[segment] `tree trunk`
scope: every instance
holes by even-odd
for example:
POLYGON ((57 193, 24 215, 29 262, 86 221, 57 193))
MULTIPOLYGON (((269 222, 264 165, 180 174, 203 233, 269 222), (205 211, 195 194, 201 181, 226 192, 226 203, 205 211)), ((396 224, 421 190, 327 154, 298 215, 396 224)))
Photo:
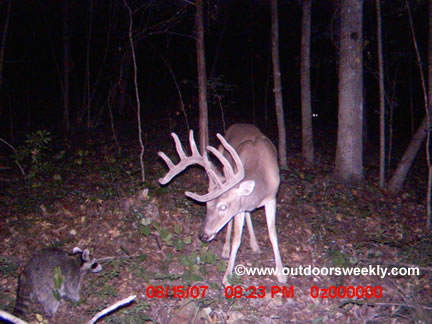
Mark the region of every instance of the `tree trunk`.
MULTIPOLYGON (((90 69, 90 50, 92 38, 93 22, 93 0, 90 0, 89 11, 89 19, 88 36, 87 41, 86 64, 86 82, 87 90, 86 88, 87 94, 86 92, 87 97, 85 101, 87 108, 86 106, 87 112, 87 130, 90 130, 91 126, 91 81, 90 74, 91 76, 90 69)), ((84 103, 83 106, 84 108, 84 103)))
POLYGON ((426 213, 427 219, 427 228, 429 232, 432 227, 432 203, 431 199, 432 191, 432 168, 430 152, 430 145, 431 137, 430 130, 431 118, 432 96, 432 0, 429 0, 429 13, 428 48, 428 58, 427 79, 428 83, 427 96, 428 101, 426 107, 426 119, 429 126, 427 134, 426 153, 427 162, 428 170, 427 195, 426 199, 427 203, 427 209, 426 213))
POLYGON ((216 74, 216 70, 217 64, 219 60, 222 47, 223 40, 228 25, 228 21, 230 21, 229 16, 229 11, 224 8, 226 4, 225 5, 222 1, 218 4, 222 6, 221 10, 223 11, 223 24, 221 28, 218 28, 217 43, 213 60, 210 71, 209 78, 210 80, 215 78, 216 74))
POLYGON ((303 11, 302 22, 301 51, 301 61, 300 65, 301 83, 301 98, 302 120, 302 155, 307 165, 312 165, 314 161, 314 150, 313 135, 312 120, 310 72, 310 46, 311 24, 311 14, 312 0, 304 0, 302 10, 303 11))
MULTIPOLYGON (((10 0, 8 6, 7 12, 4 25, 3 28, 1 41, 0 46, 0 90, 2 89, 3 79, 3 73, 4 61, 6 45, 6 37, 7 35, 9 22, 11 9, 13 1, 11 0, 10 0)), ((0 106, 0 110, 1 112, 1 108, 0 106)))
POLYGON ((286 134, 284 116, 282 93, 281 75, 280 71, 279 48, 278 50, 279 45, 278 22, 278 5, 277 0, 271 0, 271 24, 272 50, 273 72, 274 84, 275 102, 277 121, 278 125, 279 153, 279 161, 281 169, 287 169, 286 134))
POLYGON ((427 131, 426 127, 427 123, 426 115, 418 128, 416 132, 397 167, 390 181, 389 191, 393 193, 397 193, 400 190, 403 183, 411 165, 422 143, 426 136, 427 131))
POLYGON ((145 170, 144 161, 143 157, 145 152, 145 149, 142 138, 142 132, 141 109, 141 103, 138 88, 139 90, 138 84, 137 59, 136 61, 135 48, 133 38, 133 13, 131 9, 126 0, 123 0, 123 5, 127 8, 129 16, 129 21, 128 36, 131 53, 132 59, 134 77, 134 85, 136 104, 137 109, 136 109, 138 129, 138 138, 141 150, 139 155, 141 171, 141 180, 144 184, 145 180, 145 170))
POLYGON ((385 177, 385 118, 385 106, 384 87, 383 58, 382 35, 382 30, 381 7, 380 0, 376 0, 377 22, 377 37, 378 55, 379 89, 379 93, 380 101, 379 99, 380 111, 380 147, 379 180, 379 184, 382 189, 384 187, 385 177))
POLYGON ((69 93, 70 83, 70 41, 69 8, 69 4, 68 0, 65 0, 64 5, 64 28, 63 33, 64 37, 63 41, 64 49, 64 53, 63 66, 64 64, 63 76, 64 80, 63 85, 64 85, 63 92, 63 115, 64 131, 66 135, 70 129, 70 97, 69 93))
POLYGON ((196 8, 195 25, 196 37, 197 59, 198 80, 199 96, 199 120, 200 142, 200 148, 201 154, 204 154, 206 148, 208 144, 208 117, 207 94, 207 80, 206 73, 205 52, 204 39, 203 16, 203 0, 196 0, 195 3, 196 8))
POLYGON ((336 177, 345 182, 352 181, 358 181, 363 179, 362 151, 362 141, 363 97, 362 85, 363 81, 362 74, 363 70, 362 65, 363 60, 362 53, 362 30, 363 0, 346 0, 342 2, 341 15, 340 44, 338 96, 339 105, 338 116, 338 126, 335 173, 336 177))

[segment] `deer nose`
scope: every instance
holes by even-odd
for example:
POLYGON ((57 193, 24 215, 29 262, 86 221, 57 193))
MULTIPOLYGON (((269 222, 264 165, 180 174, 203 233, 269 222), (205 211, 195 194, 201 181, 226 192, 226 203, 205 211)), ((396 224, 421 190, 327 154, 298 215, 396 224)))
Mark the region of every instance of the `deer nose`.
POLYGON ((204 242, 209 242, 211 241, 215 238, 216 234, 217 233, 211 233, 210 235, 204 232, 201 232, 199 235, 200 240, 204 242))
POLYGON ((210 237, 208 235, 204 233, 200 233, 199 235, 199 239, 204 242, 208 242, 210 241, 210 237))

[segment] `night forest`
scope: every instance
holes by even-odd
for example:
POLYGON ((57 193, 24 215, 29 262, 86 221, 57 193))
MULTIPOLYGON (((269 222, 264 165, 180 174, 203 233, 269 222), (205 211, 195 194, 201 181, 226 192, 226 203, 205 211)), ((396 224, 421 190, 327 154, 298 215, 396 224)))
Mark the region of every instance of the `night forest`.
POLYGON ((432 96, 432 0, 168 0, 164 1, 108 0, 5 0, 0 2, 0 238, 0 322, 14 312, 20 275, 27 274, 31 257, 43 249, 53 248, 72 253, 74 247, 90 250, 103 269, 83 279, 78 303, 61 299, 60 286, 66 279, 54 269, 54 290, 48 290, 61 303, 54 316, 47 316, 42 303, 34 302, 24 320, 54 323, 86 323, 100 311, 127 297, 135 296, 98 320, 107 323, 264 323, 311 322, 322 323, 363 322, 428 323, 432 315, 432 171, 430 135, 432 96), (236 267, 290 269, 287 275, 236 274, 236 267), (372 269, 385 268, 389 273, 335 274, 322 269, 372 269), (294 270, 310 268, 322 271, 298 274, 294 270), (233 234, 225 245, 225 236, 233 224, 233 234))

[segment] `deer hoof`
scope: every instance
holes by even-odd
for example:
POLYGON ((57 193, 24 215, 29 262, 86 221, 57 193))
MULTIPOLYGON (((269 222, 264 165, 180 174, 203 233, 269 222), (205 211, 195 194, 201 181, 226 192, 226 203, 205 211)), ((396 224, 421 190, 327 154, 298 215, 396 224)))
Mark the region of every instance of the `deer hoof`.
POLYGON ((222 282, 225 288, 229 286, 230 286, 230 284, 228 280, 227 275, 224 275, 223 280, 222 282))
POLYGON ((256 243, 258 242, 251 242, 250 246, 254 253, 260 253, 261 251, 258 244, 256 243))
POLYGON ((280 273, 281 274, 277 274, 277 278, 280 283, 285 284, 287 281, 287 276, 284 275, 280 273))

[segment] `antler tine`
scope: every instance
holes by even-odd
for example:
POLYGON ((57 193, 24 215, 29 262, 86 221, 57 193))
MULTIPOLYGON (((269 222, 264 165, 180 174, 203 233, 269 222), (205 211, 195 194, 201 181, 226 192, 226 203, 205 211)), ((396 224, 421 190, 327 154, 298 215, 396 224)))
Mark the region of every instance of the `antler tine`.
MULTIPOLYGON (((179 156, 181 161, 185 158, 186 158, 186 155, 184 151, 180 141, 177 135, 177 134, 173 133, 175 132, 171 133, 171 135, 173 138, 176 146, 176 150, 179 156)), ((193 132, 191 129, 191 133, 193 132)), ((193 138, 193 133, 192 136, 193 138)))
POLYGON ((207 202, 216 198, 223 194, 243 180, 245 173, 243 164, 238 154, 232 146, 226 141, 222 135, 216 134, 221 143, 224 147, 231 155, 236 165, 237 174, 235 173, 230 163, 219 151, 212 147, 208 145, 207 149, 215 155, 220 161, 223 164, 226 177, 226 182, 222 183, 214 170, 205 168, 209 177, 215 182, 217 189, 210 192, 204 195, 200 195, 190 192, 184 193, 189 197, 200 202, 207 202))
POLYGON ((190 146, 192 154, 192 156, 198 156, 202 158, 202 156, 200 154, 195 141, 194 139, 193 130, 190 130, 189 138, 190 146))
MULTIPOLYGON (((222 135, 218 133, 217 136, 221 143, 228 152, 229 152, 233 159, 236 166, 237 172, 241 174, 243 179, 245 175, 244 172, 244 167, 242 162, 238 154, 234 148, 228 143, 222 135)), ((232 168, 229 169, 232 170, 232 168)))
POLYGON ((187 156, 177 135, 174 133, 171 134, 175 142, 177 152, 180 158, 180 161, 176 166, 166 154, 162 152, 158 152, 158 155, 164 160, 167 165, 169 169, 168 173, 164 177, 159 179, 159 182, 164 185, 165 184, 172 180, 171 179, 184 170, 189 166, 194 164, 198 164, 205 167, 205 163, 197 148, 194 138, 193 131, 192 129, 190 132, 189 138, 192 155, 191 156, 187 156))
POLYGON ((228 178, 232 178, 234 175, 234 171, 230 163, 223 155, 223 154, 213 147, 209 146, 207 146, 207 150, 208 150, 214 154, 222 164, 223 166, 224 173, 227 179, 228 178))

